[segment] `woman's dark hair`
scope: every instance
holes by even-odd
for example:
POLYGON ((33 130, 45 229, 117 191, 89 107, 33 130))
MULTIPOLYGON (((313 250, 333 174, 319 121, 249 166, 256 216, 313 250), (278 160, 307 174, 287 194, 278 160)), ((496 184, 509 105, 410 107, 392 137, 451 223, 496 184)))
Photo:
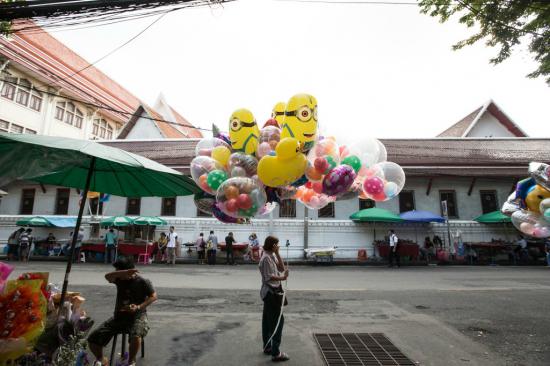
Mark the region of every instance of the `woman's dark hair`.
POLYGON ((160 236, 161 235, 162 236, 166 236, 166 233, 165 232, 161 232, 160 236))
POLYGON ((273 247, 277 244, 279 243, 279 239, 277 237, 273 236, 267 236, 264 242, 263 249, 266 251, 273 251, 273 247))
POLYGON ((117 259, 113 265, 117 271, 123 270, 134 269, 135 267, 132 257, 124 257, 122 256, 117 259))

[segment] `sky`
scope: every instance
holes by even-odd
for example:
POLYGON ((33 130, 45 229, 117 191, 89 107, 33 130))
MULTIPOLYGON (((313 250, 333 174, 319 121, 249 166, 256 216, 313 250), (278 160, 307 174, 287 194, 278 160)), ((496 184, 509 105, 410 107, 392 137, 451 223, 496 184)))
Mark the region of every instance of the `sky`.
MULTIPOLYGON (((436 19, 420 13, 417 5, 333 4, 267 0, 242 0, 211 8, 186 9, 168 14, 130 44, 98 63, 97 67, 151 106, 161 91, 172 106, 196 126, 208 128, 214 123, 227 131, 230 114, 237 108, 250 108, 261 126, 268 119, 275 102, 288 100, 294 94, 305 92, 316 96, 319 106, 319 125, 323 134, 349 137, 356 135, 383 138, 423 138, 435 136, 492 98, 510 118, 532 137, 550 137, 550 90, 543 78, 531 79, 524 77, 537 67, 528 52, 520 48, 508 61, 496 66, 489 64, 489 60, 498 50, 479 44, 457 51, 450 49, 453 44, 474 32, 454 20, 442 24, 436 19)), ((149 18, 107 26, 51 33, 90 62, 103 56, 138 33, 156 18, 149 18)))

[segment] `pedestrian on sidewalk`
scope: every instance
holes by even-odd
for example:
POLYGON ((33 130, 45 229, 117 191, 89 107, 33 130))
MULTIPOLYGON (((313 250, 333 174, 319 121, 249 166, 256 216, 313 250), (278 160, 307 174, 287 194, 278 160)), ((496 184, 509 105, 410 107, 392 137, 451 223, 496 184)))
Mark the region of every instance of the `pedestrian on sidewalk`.
POLYGON ((218 244, 218 239, 213 230, 211 230, 207 242, 207 258, 208 264, 213 265, 217 264, 216 263, 216 255, 218 244))
POLYGON ((21 233, 19 237, 19 260, 23 262, 28 262, 28 261, 30 254, 30 250, 32 243, 33 238, 31 234, 33 230, 29 228, 21 233))
POLYGON ((9 236, 8 241, 8 245, 7 260, 10 261, 15 261, 19 259, 19 239, 20 235, 26 230, 23 228, 19 228, 19 229, 15 231, 9 236))
POLYGON ((135 268, 133 261, 129 258, 119 257, 114 264, 116 270, 105 275, 107 281, 116 285, 117 291, 114 315, 88 336, 89 348, 96 358, 95 366, 109 366, 109 360, 103 356, 103 349, 117 333, 129 333, 129 366, 136 366, 136 356, 141 346, 141 339, 147 335, 149 328, 146 311, 148 306, 157 300, 157 295, 150 281, 140 276, 135 268))
POLYGON ((272 362, 280 362, 289 360, 289 356, 285 353, 280 351, 284 321, 284 317, 282 314, 282 307, 287 305, 286 298, 283 305, 283 295, 284 293, 281 282, 287 279, 289 274, 288 268, 285 268, 284 263, 279 253, 279 239, 273 236, 268 236, 265 240, 263 247, 264 252, 259 263, 259 268, 262 280, 262 284, 260 294, 264 304, 262 318, 262 329, 263 351, 265 355, 272 355, 272 362))
POLYGON ((113 229, 111 227, 107 233, 106 232, 105 239, 105 264, 109 263, 113 263, 116 261, 115 257, 116 249, 118 238, 113 229))
POLYGON ((233 249, 233 245, 235 242, 235 240, 232 232, 229 232, 225 239, 226 260, 226 264, 230 265, 234 265, 235 263, 233 249))
POLYGON ((167 264, 170 265, 175 265, 176 255, 176 247, 178 244, 178 235, 175 231, 175 230, 174 226, 171 226, 169 230, 167 248, 167 253, 168 257, 167 264))
POLYGON ((550 238, 546 238, 545 241, 545 249, 547 262, 547 266, 550 267, 550 238))
POLYGON ((396 263, 397 267, 400 267, 400 258, 398 250, 398 240, 399 240, 393 229, 389 231, 389 266, 390 268, 394 266, 394 258, 396 263))
POLYGON ((204 239, 204 234, 201 232, 199 235, 199 237, 196 242, 196 248, 198 255, 198 263, 201 264, 205 264, 206 243, 204 239))

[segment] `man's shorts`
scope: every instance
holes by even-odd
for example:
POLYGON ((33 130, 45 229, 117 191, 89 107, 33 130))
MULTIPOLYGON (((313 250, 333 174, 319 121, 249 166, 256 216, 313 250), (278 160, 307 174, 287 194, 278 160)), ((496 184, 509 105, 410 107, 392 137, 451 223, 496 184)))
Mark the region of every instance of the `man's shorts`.
POLYGON ((147 316, 146 314, 142 314, 133 320, 122 320, 111 318, 106 321, 98 328, 92 332, 88 338, 88 342, 105 347, 114 335, 124 333, 128 333, 130 338, 141 337, 145 337, 150 329, 148 323, 147 316))

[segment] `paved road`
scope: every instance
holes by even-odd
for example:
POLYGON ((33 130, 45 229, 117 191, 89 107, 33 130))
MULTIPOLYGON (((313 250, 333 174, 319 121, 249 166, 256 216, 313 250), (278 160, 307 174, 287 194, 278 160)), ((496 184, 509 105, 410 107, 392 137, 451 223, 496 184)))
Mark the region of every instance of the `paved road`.
MULTIPOLYGON (((288 283, 290 304, 287 310, 283 346, 293 359, 287 365, 324 365, 312 335, 316 332, 383 332, 406 354, 421 365, 499 365, 546 366, 550 364, 550 321, 547 316, 550 300, 550 269, 543 267, 443 267, 432 266, 394 269, 378 267, 291 267, 291 277, 288 283)), ((140 365, 265 365, 271 363, 259 351, 261 307, 258 291, 259 280, 256 266, 208 266, 184 265, 175 267, 153 266, 140 267, 143 276, 151 279, 159 292, 160 300, 150 308, 149 317, 153 328, 146 340, 147 355, 140 365)), ((114 287, 104 282, 103 275, 110 267, 94 264, 74 266, 71 282, 72 289, 81 291, 88 299, 86 306, 91 316, 100 321, 109 316, 114 302, 114 287)), ((62 282, 63 266, 59 263, 43 262, 20 266, 17 270, 50 270, 53 282, 62 282)))

